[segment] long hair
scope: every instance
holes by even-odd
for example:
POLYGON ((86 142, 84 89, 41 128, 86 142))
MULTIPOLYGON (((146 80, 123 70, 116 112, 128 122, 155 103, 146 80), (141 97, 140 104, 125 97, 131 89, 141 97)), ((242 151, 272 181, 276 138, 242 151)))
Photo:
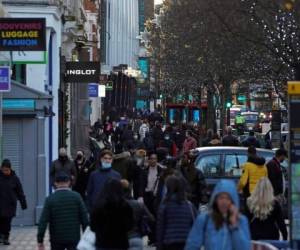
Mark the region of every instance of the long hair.
POLYGON ((181 202, 186 200, 186 195, 185 191, 184 182, 180 177, 174 175, 170 175, 172 176, 167 177, 166 182, 167 192, 165 200, 166 203, 174 198, 175 198, 178 203, 182 203, 181 202))
POLYGON ((271 212, 272 212, 275 199, 274 195, 274 191, 272 186, 271 183, 268 178, 265 177, 260 179, 251 195, 247 200, 247 204, 250 212, 254 215, 254 217, 259 219, 261 220, 265 220, 271 212))

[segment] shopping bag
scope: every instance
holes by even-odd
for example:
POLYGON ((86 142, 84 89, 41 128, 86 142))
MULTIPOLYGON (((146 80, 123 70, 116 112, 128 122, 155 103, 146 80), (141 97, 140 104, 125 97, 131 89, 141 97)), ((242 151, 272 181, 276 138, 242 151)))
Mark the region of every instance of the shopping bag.
POLYGON ((77 249, 80 250, 95 250, 96 248, 95 244, 96 242, 96 236, 94 232, 92 231, 91 230, 89 226, 88 226, 81 237, 80 241, 77 246, 77 249))

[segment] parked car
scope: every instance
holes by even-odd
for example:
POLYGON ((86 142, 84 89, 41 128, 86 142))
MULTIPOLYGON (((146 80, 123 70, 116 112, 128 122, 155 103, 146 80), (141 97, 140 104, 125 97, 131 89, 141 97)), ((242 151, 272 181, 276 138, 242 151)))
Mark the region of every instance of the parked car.
MULTIPOLYGON (((246 147, 227 147, 221 146, 219 147, 203 147, 194 149, 191 153, 195 158, 195 164, 196 168, 202 171, 205 177, 206 181, 208 185, 208 196, 210 193, 213 189, 216 183, 221 179, 231 179, 238 182, 242 173, 244 163, 246 163, 248 156, 246 147)), ((257 154, 260 156, 265 158, 266 162, 272 159, 275 155, 275 151, 271 150, 257 148, 257 154)), ((288 164, 286 160, 282 165, 285 177, 287 181, 287 170, 288 164)), ((286 180, 285 197, 287 197, 287 191, 288 183, 286 180)), ((286 211, 284 212, 287 216, 287 202, 285 208, 286 211)))

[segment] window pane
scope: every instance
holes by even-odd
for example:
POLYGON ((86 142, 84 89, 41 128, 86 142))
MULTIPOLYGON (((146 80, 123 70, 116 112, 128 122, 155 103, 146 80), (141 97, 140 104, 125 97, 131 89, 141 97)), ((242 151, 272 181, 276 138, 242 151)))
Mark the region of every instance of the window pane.
POLYGON ((247 156, 245 155, 226 155, 225 158, 225 176, 232 177, 240 177, 242 173, 242 166, 247 160, 247 156))
POLYGON ((220 172, 220 155, 208 155, 210 156, 205 156, 200 159, 197 165, 197 168, 201 170, 205 176, 218 176, 220 172))

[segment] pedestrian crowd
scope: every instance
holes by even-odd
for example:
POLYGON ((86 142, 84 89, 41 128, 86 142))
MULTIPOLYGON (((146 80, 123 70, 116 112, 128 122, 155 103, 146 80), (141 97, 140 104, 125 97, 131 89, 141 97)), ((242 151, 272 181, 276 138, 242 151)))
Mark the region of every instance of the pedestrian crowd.
MULTIPOLYGON (((241 143, 229 127, 222 139, 210 129, 206 137, 199 141, 201 131, 195 127, 162 125, 160 116, 156 115, 153 119, 138 119, 131 123, 123 117, 118 123, 107 118, 103 124, 98 120, 91 131, 91 152, 77 151, 74 161, 70 158, 64 148, 59 149, 59 157, 51 164, 50 179, 53 191, 46 199, 38 226, 37 241, 39 250, 44 250, 44 238, 47 227, 49 226, 51 249, 56 250, 94 249, 129 249, 140 250, 144 247, 143 237, 147 236, 149 246, 154 246, 159 250, 197 250, 203 247, 210 250, 251 249, 251 240, 279 240, 281 234, 285 241, 288 237, 282 209, 283 192, 285 184, 280 163, 286 158, 287 152, 282 149, 277 150, 274 158, 266 164, 265 160, 257 155, 256 150, 260 145, 252 133, 241 143), (195 167, 192 150, 199 146, 220 146, 239 146, 243 145, 248 147, 248 161, 243 167, 243 172, 238 185, 229 180, 220 180, 210 195, 204 174, 195 167)), ((22 209, 26 209, 26 200, 20 181, 13 171, 9 160, 4 160, 1 166, 0 177, 0 239, 3 244, 9 244, 9 236, 11 221, 16 214, 16 204, 19 199, 22 209)))

